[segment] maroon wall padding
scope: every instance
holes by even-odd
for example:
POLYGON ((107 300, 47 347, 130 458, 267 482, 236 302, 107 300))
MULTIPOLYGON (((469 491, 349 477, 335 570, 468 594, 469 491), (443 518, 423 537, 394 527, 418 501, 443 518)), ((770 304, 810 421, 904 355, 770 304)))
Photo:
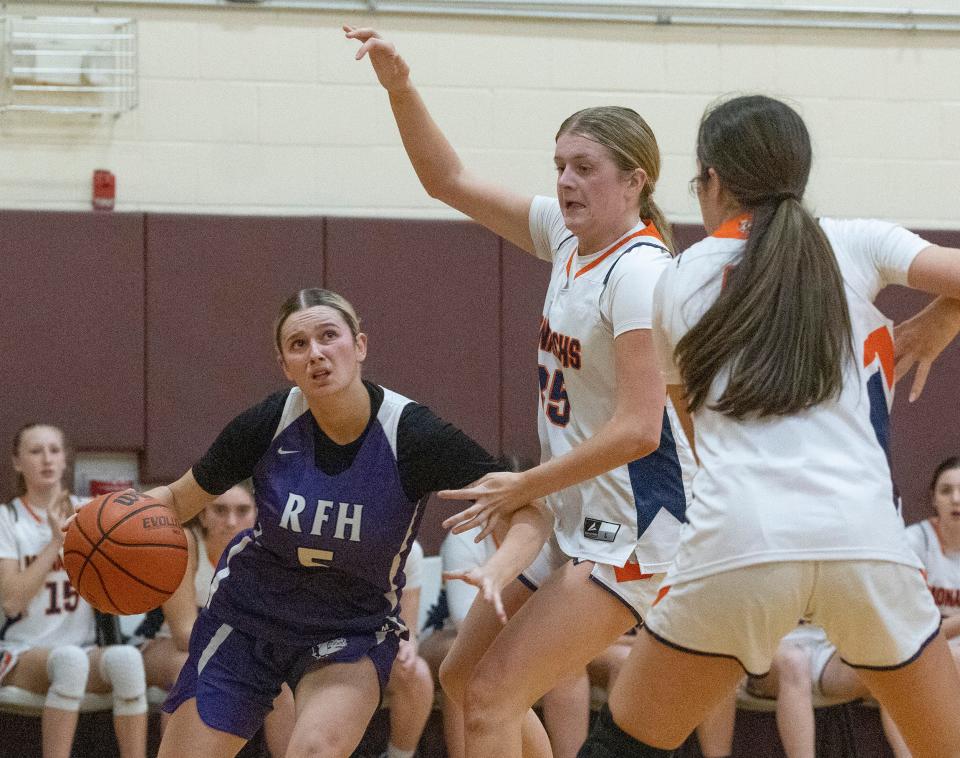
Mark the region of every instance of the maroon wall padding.
POLYGON ((702 225, 698 224, 677 224, 672 227, 674 238, 674 247, 675 251, 682 251, 704 238, 706 233, 702 225))
MULTIPOLYGON (((913 378, 913 373, 898 384, 891 419, 891 454, 894 477, 902 496, 905 522, 911 523, 931 515, 928 483, 934 468, 946 457, 960 454, 960 401, 958 397, 958 378, 960 374, 960 346, 955 343, 946 350, 934 365, 921 397, 913 403, 908 402, 913 378)), ((877 306, 897 323, 921 310, 932 299, 928 295, 902 287, 889 287, 877 299, 877 306)))
MULTIPOLYGON (((433 407, 490 449, 535 461, 539 457, 535 416, 537 398, 536 337, 549 268, 471 222, 329 219, 315 218, 229 217, 5 211, 0 238, 0 296, 4 327, 0 342, 10 377, 0 414, 0 444, 8 444, 15 429, 27 419, 40 418, 61 423, 80 450, 143 451, 142 482, 166 481, 181 475, 233 415, 286 383, 275 363, 270 327, 281 300, 299 287, 321 285, 341 290, 358 308, 371 341, 366 375, 433 407)), ((900 386, 892 420, 893 466, 910 522, 927 514, 929 473, 944 456, 960 453, 956 376, 960 376, 960 346, 952 345, 941 358, 920 401, 907 404, 908 386, 900 386)), ((892 287, 882 294, 878 306, 896 320, 912 314, 926 301, 923 295, 892 287)), ((439 542, 438 517, 453 507, 433 507, 424 536, 428 551, 439 542)), ((704 236, 699 224, 675 227, 680 250, 704 236)), ((933 243, 960 247, 960 232, 920 232, 933 243)), ((7 455, 0 466, 0 493, 7 491, 13 479, 7 455)))
POLYGON ((503 241, 502 313, 503 357, 503 400, 502 449, 505 454, 516 456, 523 464, 537 464, 540 458, 537 424, 537 410, 539 386, 537 368, 538 330, 551 269, 549 264, 503 241))
MULTIPOLYGON (((474 223, 330 218, 327 227, 327 286, 345 295, 355 305, 370 341, 365 376, 426 405, 470 435, 491 452, 498 453, 500 438, 500 345, 499 318, 500 244, 498 238, 474 223)), ((425 518, 421 537, 428 554, 439 545, 439 517, 452 512, 452 505, 432 503, 425 518)))
POLYGON ((179 477, 199 457, 231 418, 276 390, 289 385, 276 363, 272 329, 281 302, 300 288, 323 285, 323 218, 235 217, 149 214, 146 223, 147 339, 146 372, 147 444, 140 478, 146 482, 165 482, 179 477))
POLYGON ((14 432, 25 422, 39 420, 60 425, 77 448, 104 450, 139 450, 144 444, 143 390, 143 217, 139 214, 107 214, 4 211, 0 228, 0 349, 6 378, 0 410, 0 472, 0 499, 5 500, 14 484, 9 452, 14 432))
MULTIPOLYGON (((945 457, 960 455, 960 343, 955 341, 943 353, 933 367, 921 397, 912 404, 908 401, 913 375, 909 375, 898 387, 893 410, 891 428, 893 471, 903 499, 905 520, 910 523, 931 515, 928 484, 933 471, 945 457)), ((920 311, 932 299, 927 295, 901 287, 889 287, 881 294, 877 303, 882 311, 897 322, 920 311)), ((918 234, 932 243, 949 247, 960 247, 960 231, 939 231, 919 230, 918 234)))

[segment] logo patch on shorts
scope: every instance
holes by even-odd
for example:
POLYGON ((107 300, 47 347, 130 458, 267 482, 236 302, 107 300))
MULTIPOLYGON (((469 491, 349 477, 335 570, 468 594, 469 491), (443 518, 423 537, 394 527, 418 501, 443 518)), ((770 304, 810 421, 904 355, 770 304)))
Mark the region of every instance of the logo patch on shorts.
POLYGON ((583 533, 585 538, 590 539, 607 542, 614 542, 619 530, 623 525, 587 517, 584 521, 583 533))
POLYGON ((340 637, 315 645, 311 650, 311 654, 315 659, 320 660, 344 649, 348 644, 346 638, 340 637))

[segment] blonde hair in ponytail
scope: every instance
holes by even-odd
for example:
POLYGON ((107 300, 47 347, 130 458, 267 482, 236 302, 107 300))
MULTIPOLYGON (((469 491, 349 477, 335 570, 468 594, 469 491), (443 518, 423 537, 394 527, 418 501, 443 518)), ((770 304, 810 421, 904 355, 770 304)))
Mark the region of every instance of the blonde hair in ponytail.
POLYGON ((571 115, 562 123, 556 135, 556 139, 567 133, 580 134, 602 145, 608 150, 619 169, 627 173, 641 168, 648 178, 639 196, 639 214, 643 220, 654 224, 662 236, 667 247, 672 251, 674 244, 671 226, 653 199, 653 193, 660 174, 660 154, 658 145, 652 130, 645 120, 632 109, 618 106, 600 106, 581 110, 571 115))
POLYGON ((641 218, 653 224, 660 233, 668 250, 675 254, 674 241, 672 233, 672 227, 665 215, 661 210, 652 197, 653 192, 652 185, 649 192, 645 192, 650 184, 645 185, 645 186, 640 198, 640 210, 641 218))

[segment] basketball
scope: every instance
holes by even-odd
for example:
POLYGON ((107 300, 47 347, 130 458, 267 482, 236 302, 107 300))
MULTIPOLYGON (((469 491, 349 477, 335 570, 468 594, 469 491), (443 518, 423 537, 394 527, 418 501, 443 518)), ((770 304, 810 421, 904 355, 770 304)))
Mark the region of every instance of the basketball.
POLYGON ((73 585, 79 594, 99 611, 119 615, 143 613, 159 606, 175 592, 185 573, 188 555, 186 538, 173 513, 158 500, 136 492, 126 491, 96 497, 82 507, 68 529, 63 546, 63 563, 73 585))

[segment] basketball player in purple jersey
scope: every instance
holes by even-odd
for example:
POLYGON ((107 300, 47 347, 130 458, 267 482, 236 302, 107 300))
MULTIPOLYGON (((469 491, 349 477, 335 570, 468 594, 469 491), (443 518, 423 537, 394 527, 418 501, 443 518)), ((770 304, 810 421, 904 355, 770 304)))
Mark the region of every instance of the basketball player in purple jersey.
MULTIPOLYGON (((160 758, 187 755, 234 756, 258 728, 285 680, 295 693, 297 716, 287 758, 350 756, 378 705, 401 639, 407 634, 399 612, 405 565, 429 492, 463 485, 501 467, 478 444, 422 406, 360 377, 367 344, 352 306, 339 295, 322 289, 305 289, 290 297, 281 308, 275 334, 280 366, 294 387, 277 393, 237 417, 223 431, 202 459, 176 483, 149 491, 185 521, 238 481, 252 476, 258 509, 257 526, 238 534, 219 561, 208 601, 192 631, 189 657, 163 708, 172 714, 159 751, 160 758)), ((518 572, 532 560, 549 531, 536 507, 519 510, 505 544, 518 572)))

